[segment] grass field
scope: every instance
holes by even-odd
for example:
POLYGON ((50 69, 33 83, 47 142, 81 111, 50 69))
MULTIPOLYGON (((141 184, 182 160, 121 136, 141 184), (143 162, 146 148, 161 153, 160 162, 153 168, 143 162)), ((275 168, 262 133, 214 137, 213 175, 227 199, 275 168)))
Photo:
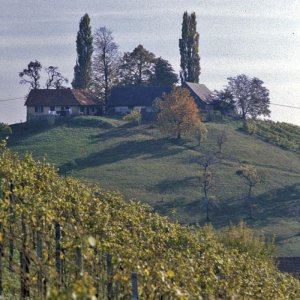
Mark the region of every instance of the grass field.
POLYGON ((9 142, 9 148, 22 154, 30 151, 35 158, 43 158, 57 165, 61 172, 89 181, 98 182, 107 189, 118 190, 130 198, 149 203, 157 211, 185 223, 205 223, 205 212, 202 193, 199 181, 201 169, 197 161, 202 154, 209 150, 216 151, 216 137, 223 129, 229 138, 224 145, 222 159, 212 167, 215 179, 213 187, 208 193, 220 203, 212 211, 211 217, 213 225, 219 228, 231 223, 236 223, 243 219, 252 227, 263 231, 270 236, 275 235, 278 255, 300 255, 300 156, 246 134, 239 130, 240 124, 236 123, 221 124, 208 123, 208 139, 199 146, 197 142, 189 139, 178 141, 161 135, 156 128, 151 125, 132 126, 124 121, 112 118, 98 117, 78 117, 55 125, 27 124, 20 124, 12 126, 13 134, 9 142), (250 220, 243 200, 247 191, 246 185, 235 173, 241 163, 250 163, 256 166, 263 180, 254 190, 254 219, 250 220))

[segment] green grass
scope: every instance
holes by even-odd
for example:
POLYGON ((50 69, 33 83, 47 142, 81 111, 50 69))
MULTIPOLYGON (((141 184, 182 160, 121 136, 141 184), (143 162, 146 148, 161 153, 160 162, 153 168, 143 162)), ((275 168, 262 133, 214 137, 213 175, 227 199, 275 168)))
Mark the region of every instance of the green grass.
POLYGON ((199 146, 192 140, 177 141, 161 135, 156 128, 150 125, 133 126, 117 118, 95 117, 78 117, 51 126, 38 123, 15 125, 9 143, 11 149, 20 153, 32 152, 35 158, 42 158, 46 156, 47 161, 54 163, 59 167, 61 172, 90 181, 100 182, 104 188, 121 191, 126 197, 149 203, 159 212, 184 223, 205 223, 205 211, 199 179, 201 172, 197 159, 207 150, 216 150, 216 136, 222 130, 226 131, 229 140, 224 144, 223 159, 212 168, 216 179, 210 192, 219 202, 219 207, 212 209, 212 224, 218 228, 244 219, 249 226, 263 231, 270 237, 275 235, 278 255, 299 255, 300 243, 300 226, 294 213, 296 207, 300 205, 300 156, 246 134, 239 130, 241 124, 237 123, 220 124, 208 123, 208 139, 199 146), (254 189, 254 219, 250 220, 243 200, 248 188, 235 173, 240 163, 255 164, 264 181, 254 189))

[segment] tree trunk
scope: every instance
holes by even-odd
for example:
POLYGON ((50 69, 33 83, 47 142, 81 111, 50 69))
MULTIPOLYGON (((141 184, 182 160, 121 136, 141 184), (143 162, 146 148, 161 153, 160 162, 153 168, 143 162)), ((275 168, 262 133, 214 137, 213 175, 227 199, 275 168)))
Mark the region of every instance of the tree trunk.
POLYGON ((3 244, 4 232, 2 222, 0 225, 0 231, 2 235, 2 239, 0 241, 0 296, 2 299, 3 291, 3 281, 2 283, 3 277, 3 273, 2 275, 3 269, 3 263, 2 258, 4 255, 4 248, 3 244))
POLYGON ((112 277, 113 279, 112 262, 112 256, 109 254, 107 254, 107 299, 109 300, 113 300, 113 284, 112 277))

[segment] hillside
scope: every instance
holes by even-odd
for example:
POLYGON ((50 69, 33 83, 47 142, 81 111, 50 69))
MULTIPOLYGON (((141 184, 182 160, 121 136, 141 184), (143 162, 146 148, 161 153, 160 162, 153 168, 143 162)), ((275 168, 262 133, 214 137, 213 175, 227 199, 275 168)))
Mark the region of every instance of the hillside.
POLYGON ((179 299, 298 299, 300 295, 300 282, 291 276, 278 272, 271 256, 271 250, 260 237, 256 237, 242 224, 217 234, 210 226, 202 227, 190 227, 173 223, 153 212, 149 207, 133 201, 124 201, 122 195, 114 192, 106 192, 97 185, 87 185, 71 177, 58 176, 54 166, 33 160, 29 154, 23 159, 0 146, 0 183, 1 187, 0 216, 0 246, 2 254, 0 258, 0 295, 5 299, 45 299, 64 299, 179 299), (132 289, 131 280, 132 272, 138 273, 138 288, 132 289), (131 295, 133 290, 137 291, 135 296, 131 295))
POLYGON ((199 146, 195 141, 184 140, 180 142, 164 137, 151 125, 133 126, 121 120, 98 117, 78 117, 63 123, 51 126, 36 124, 23 124, 13 126, 13 134, 8 145, 11 149, 20 153, 32 152, 34 157, 39 158, 46 156, 47 161, 54 162, 62 172, 90 181, 100 182, 102 186, 109 189, 122 191, 125 196, 149 203, 160 213, 177 219, 183 223, 205 223, 205 211, 199 179, 201 168, 197 162, 198 157, 209 149, 216 149, 216 135, 224 129, 229 140, 223 146, 223 159, 213 167, 216 180, 210 194, 220 203, 211 212, 212 224, 218 228, 245 219, 250 226, 262 230, 269 236, 275 235, 278 255, 299 255, 300 239, 300 214, 296 216, 295 211, 299 210, 300 190, 300 160, 298 154, 284 150, 239 130, 240 124, 236 123, 226 124, 208 123, 208 139, 199 146), (254 164, 264 180, 254 190, 255 203, 254 212, 254 219, 250 220, 243 200, 248 188, 235 173, 241 162, 254 164))

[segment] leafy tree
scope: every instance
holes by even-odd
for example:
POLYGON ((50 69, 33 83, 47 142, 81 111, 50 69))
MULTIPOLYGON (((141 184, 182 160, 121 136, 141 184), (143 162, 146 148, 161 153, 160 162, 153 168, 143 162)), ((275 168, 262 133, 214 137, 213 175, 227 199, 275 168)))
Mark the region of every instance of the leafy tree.
POLYGON ((4 139, 12 134, 12 130, 10 126, 6 124, 0 122, 0 140, 4 139))
POLYGON ((20 82, 22 84, 29 84, 31 89, 38 89, 40 86, 39 79, 40 81, 40 72, 42 68, 42 66, 40 62, 36 60, 34 61, 30 61, 30 62, 27 67, 27 69, 22 70, 24 71, 19 72, 19 77, 21 77, 22 78, 20 82))
POLYGON ((177 75, 169 62, 160 57, 155 60, 154 69, 154 73, 153 73, 150 81, 150 85, 155 86, 172 86, 178 82, 178 78, 177 75))
POLYGON ((254 187, 261 182, 261 178, 257 171, 256 167, 252 165, 248 164, 245 164, 240 166, 240 167, 236 172, 236 174, 244 179, 244 181, 248 187, 248 191, 246 199, 246 205, 249 209, 249 216, 252 220, 253 216, 253 209, 252 192, 254 187))
POLYGON ((224 90, 220 90, 220 91, 215 90, 212 96, 214 110, 219 111, 224 115, 233 115, 235 112, 235 102, 233 98, 233 94, 226 88, 224 90))
POLYGON ((111 87, 116 78, 117 74, 118 66, 119 59, 118 46, 114 41, 111 31, 105 27, 101 27, 95 31, 94 36, 94 46, 93 69, 93 88, 97 94, 98 94, 103 98, 105 103, 107 103, 108 98, 111 87))
POLYGON ((187 89, 175 86, 170 94, 165 94, 162 96, 162 100, 157 102, 158 107, 159 111, 157 118, 157 122, 160 130, 165 133, 175 136, 180 139, 183 134, 193 134, 201 121, 199 114, 199 110, 194 100, 187 89))
POLYGON ((87 13, 80 19, 79 30, 77 36, 76 44, 77 52, 77 59, 76 64, 74 68, 74 78, 72 82, 73 88, 82 89, 86 89, 90 87, 91 81, 91 61, 93 50, 93 37, 91 32, 90 19, 87 13))
POLYGON ((196 21, 196 15, 194 11, 190 16, 186 11, 183 16, 182 29, 182 36, 179 40, 179 44, 181 60, 180 62, 181 70, 181 81, 195 82, 197 83, 199 82, 200 70, 199 41, 199 34, 196 29, 197 22, 196 21))
POLYGON ((63 88, 63 84, 66 83, 68 83, 68 79, 61 75, 62 74, 58 71, 58 67, 50 66, 47 68, 45 68, 45 70, 48 76, 48 78, 46 82, 46 88, 49 89, 52 87, 56 89, 58 89, 63 88))
POLYGON ((263 86, 263 81, 255 77, 251 78, 243 74, 233 77, 229 77, 228 80, 227 90, 233 95, 233 99, 237 110, 240 114, 244 121, 248 116, 255 118, 261 115, 266 116, 270 116, 270 112, 269 107, 270 103, 269 94, 269 90, 263 86))
POLYGON ((136 85, 148 85, 151 77, 154 72, 155 55, 147 50, 141 45, 139 45, 131 52, 126 52, 121 60, 121 64, 119 68, 119 83, 123 85, 127 85, 131 84, 136 85))

